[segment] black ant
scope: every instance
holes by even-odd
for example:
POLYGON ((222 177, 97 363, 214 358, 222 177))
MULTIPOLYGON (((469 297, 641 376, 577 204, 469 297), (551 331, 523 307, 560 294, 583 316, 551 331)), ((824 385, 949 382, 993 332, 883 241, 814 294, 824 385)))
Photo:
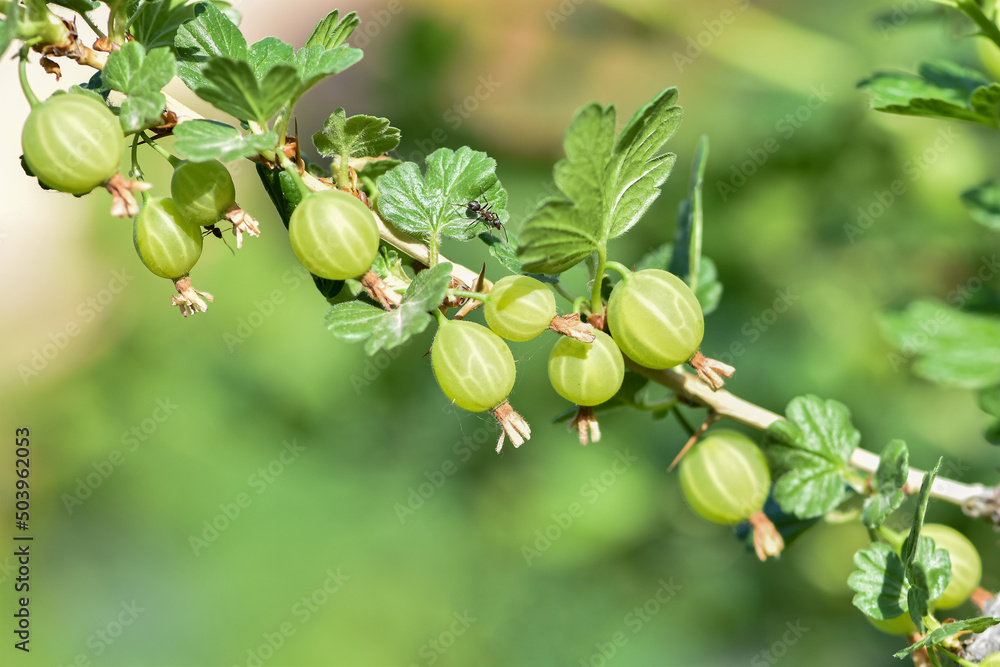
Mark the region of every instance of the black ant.
POLYGON ((233 252, 232 248, 228 244, 224 238, 222 231, 214 224, 206 225, 203 234, 203 238, 212 235, 219 239, 233 252))
POLYGON ((505 236, 505 243, 509 241, 506 230, 501 222, 497 213, 493 212, 490 203, 486 200, 481 187, 481 195, 482 203, 478 200, 473 200, 465 204, 454 204, 454 206, 461 208, 465 208, 467 212, 471 212, 475 214, 477 218, 466 228, 466 232, 481 221, 485 223, 488 228, 492 228, 499 231, 502 230, 505 236))

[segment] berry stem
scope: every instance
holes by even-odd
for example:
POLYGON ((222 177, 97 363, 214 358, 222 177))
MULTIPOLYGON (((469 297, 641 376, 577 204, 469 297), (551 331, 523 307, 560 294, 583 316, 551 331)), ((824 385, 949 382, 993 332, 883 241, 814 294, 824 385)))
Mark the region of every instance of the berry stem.
POLYGON ((170 163, 172 167, 176 168, 181 161, 161 147, 143 131, 139 133, 139 135, 144 143, 154 150, 170 163))
POLYGON ((967 15, 971 20, 975 22, 980 29, 982 35, 991 41, 1000 49, 1000 30, 995 23, 984 14, 978 4, 972 0, 956 0, 954 6, 967 15))
POLYGON ((631 275, 632 271, 630 270, 622 264, 616 261, 607 261, 605 266, 609 269, 612 269, 616 271, 621 275, 623 279, 627 278, 631 275))
POLYGON ((33 92, 27 79, 27 73, 28 53, 29 47, 26 45, 20 49, 19 75, 19 79, 22 90, 31 108, 38 106, 41 102, 33 92))
POLYGON ((311 193, 310 189, 306 186, 301 177, 297 168, 285 154, 280 149, 276 154, 280 164, 292 179, 303 198, 307 196, 311 193))
POLYGON ((488 295, 483 293, 457 289, 450 291, 450 294, 455 297, 465 299, 475 299, 484 302, 488 300, 488 295))

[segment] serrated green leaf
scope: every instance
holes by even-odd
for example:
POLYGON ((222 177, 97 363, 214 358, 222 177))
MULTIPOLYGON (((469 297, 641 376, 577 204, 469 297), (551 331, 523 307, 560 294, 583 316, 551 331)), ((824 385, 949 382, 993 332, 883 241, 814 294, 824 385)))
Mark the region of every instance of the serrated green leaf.
POLYGON ((347 118, 344 108, 339 108, 325 121, 323 130, 313 135, 313 142, 320 154, 326 157, 375 157, 385 154, 396 147, 400 140, 400 129, 391 127, 388 119, 362 115, 358 115, 347 118))
POLYGON ((918 539, 918 546, 915 551, 913 561, 906 566, 907 581, 910 586, 907 596, 908 613, 918 628, 922 628, 922 618, 930 612, 929 603, 942 595, 951 577, 951 564, 949 552, 944 549, 938 549, 931 538, 922 536, 918 539))
POLYGON ((380 250, 372 264, 372 270, 392 289, 403 293, 411 281, 403 269, 402 259, 395 249, 389 249, 383 246, 380 250))
POLYGON ((294 48, 290 45, 275 37, 267 37, 249 46, 246 59, 258 81, 262 80, 271 69, 278 65, 287 63, 294 53, 294 48))
POLYGON ((353 300, 331 306, 325 318, 325 323, 328 329, 337 337, 350 342, 359 342, 368 339, 375 331, 380 320, 386 315, 386 311, 373 305, 355 300, 353 300))
POLYGON ((673 254, 668 270, 686 281, 696 292, 699 285, 703 220, 702 191, 709 147, 707 136, 701 136, 693 162, 688 197, 681 202, 674 242, 674 247, 688 250, 673 254))
POLYGON ((195 90, 196 94, 219 109, 241 120, 265 123, 290 101, 299 85, 299 81, 294 68, 287 65, 279 65, 270 69, 259 83, 247 62, 213 56, 202 68, 202 73, 208 84, 195 90))
POLYGON ((951 118, 986 125, 990 127, 1000 127, 1000 85, 990 82, 980 73, 946 61, 921 64, 917 75, 902 73, 879 72, 858 84, 859 88, 866 89, 872 96, 873 109, 889 113, 925 117, 951 118))
POLYGON ((883 450, 880 456, 880 460, 873 481, 874 488, 880 492, 888 492, 900 489, 905 485, 909 471, 908 464, 908 450, 904 440, 896 439, 889 442, 883 450))
POLYGON ((974 187, 963 191, 960 198, 973 219, 980 224, 991 229, 1000 231, 1000 181, 990 179, 974 187))
POLYGON ((517 256, 517 236, 507 231, 501 232, 490 229, 477 235, 489 247, 489 253, 507 269, 516 274, 521 273, 522 265, 517 256))
POLYGON ((96 91, 81 84, 82 85, 70 87, 66 92, 66 94, 80 95, 88 97, 103 104, 107 104, 107 103, 104 97, 96 91))
POLYGON ((193 162, 201 162, 217 159, 224 162, 251 157, 263 151, 276 149, 278 141, 277 135, 271 131, 260 134, 241 135, 236 128, 217 121, 201 120, 190 120, 175 126, 173 133, 176 140, 174 148, 184 158, 193 162))
POLYGON ((296 99, 325 77, 339 73, 361 60, 363 54, 362 50, 343 45, 328 50, 318 44, 301 48, 295 53, 291 63, 295 68, 301 81, 296 93, 296 99))
POLYGON ((441 263, 434 267, 418 273, 404 294, 400 306, 386 313, 377 322, 371 336, 365 344, 365 351, 370 357, 382 349, 390 350, 400 345, 426 329, 433 319, 427 311, 436 308, 445 298, 450 281, 452 265, 448 263, 441 263))
MULTIPOLYGON (((703 314, 707 315, 717 309, 723 293, 723 285, 718 279, 718 271, 715 262, 708 257, 702 256, 699 263, 699 271, 695 295, 701 306, 703 314)), ((663 244, 642 257, 635 267, 636 271, 653 268, 666 271, 672 264, 674 244, 663 244)))
MULTIPOLYGON (((186 21, 193 19, 196 14, 196 6, 184 0, 162 0, 157 2, 147 2, 132 23, 129 32, 134 40, 144 45, 148 51, 160 47, 173 47, 175 39, 178 28, 186 21)), ((138 0, 134 0, 130 6, 132 14, 138 5, 138 0)))
POLYGON ((983 388, 1000 383, 1000 320, 994 316, 962 312, 941 304, 929 301, 915 301, 902 313, 888 314, 883 317, 884 330, 889 340, 908 358, 916 357, 912 369, 918 376, 943 384, 966 388, 983 388))
POLYGON ((905 563, 909 566, 916 556, 917 544, 930 496, 930 489, 944 459, 940 457, 934 469, 926 473, 923 479, 912 521, 910 531, 902 546, 901 555, 905 563))
POLYGON ((865 501, 862 517, 863 524, 871 529, 881 526, 892 512, 898 509, 905 499, 905 493, 902 489, 906 482, 908 473, 908 451, 903 440, 893 440, 883 450, 872 484, 876 493, 865 501))
POLYGON ((416 163, 405 162, 377 179, 376 183, 379 194, 379 211, 398 229, 425 240, 447 236, 466 240, 477 234, 475 221, 466 217, 466 205, 470 200, 487 201, 502 223, 507 220, 507 194, 495 174, 496 162, 483 153, 464 146, 455 151, 445 148, 438 149, 426 157, 426 173, 422 175, 416 163))
POLYGON ((682 110, 677 104, 678 93, 676 88, 670 88, 663 91, 645 106, 637 111, 621 133, 616 143, 605 185, 605 200, 609 207, 607 229, 604 238, 608 240, 621 236, 635 224, 659 195, 659 188, 668 176, 676 160, 676 155, 669 153, 657 156, 662 147, 676 132, 681 122, 682 110))
POLYGON ((247 60, 249 54, 245 38, 237 26, 222 12, 212 4, 206 2, 195 5, 196 17, 180 26, 177 30, 174 42, 178 60, 178 75, 191 91, 210 85, 201 71, 213 56, 237 60, 247 60))
POLYGON ((939 644, 952 637, 965 632, 980 633, 995 625, 1000 624, 1000 618, 985 616, 943 624, 927 633, 923 638, 893 655, 897 658, 902 659, 910 655, 913 651, 927 646, 939 644))
POLYGON ((169 48, 163 47, 151 50, 147 53, 143 45, 137 42, 127 42, 121 49, 111 53, 102 74, 102 81, 108 88, 125 93, 127 97, 122 103, 119 116, 123 129, 127 133, 135 132, 159 124, 166 102, 161 89, 174 77, 176 65, 175 57, 169 48))
POLYGON ((605 249, 608 241, 626 232, 654 201, 675 160, 674 154, 655 155, 677 129, 681 115, 680 107, 676 106, 677 90, 672 88, 663 91, 633 115, 616 142, 614 138, 615 111, 613 106, 602 107, 594 101, 576 112, 564 138, 565 158, 556 164, 553 172, 556 186, 566 197, 549 199, 526 221, 521 233, 522 244, 518 251, 527 272, 559 273, 580 262, 591 254, 605 249))
POLYGON ((848 578, 848 585, 855 593, 853 604, 866 615, 878 620, 893 619, 907 612, 907 595, 910 587, 906 580, 905 567, 900 558, 888 544, 878 542, 858 551, 854 557, 854 563, 857 568, 848 578))
POLYGON ((850 454, 860 441, 860 435, 850 422, 850 413, 846 406, 834 400, 825 401, 813 395, 794 398, 786 408, 786 420, 775 421, 767 430, 766 455, 778 476, 775 484, 774 497, 783 510, 804 518, 816 517, 831 511, 845 498, 848 492, 843 474, 850 454))
POLYGON ((316 25, 306 43, 306 47, 318 45, 328 50, 338 47, 345 41, 359 24, 356 12, 351 12, 344 16, 343 20, 338 20, 339 12, 334 9, 316 25))

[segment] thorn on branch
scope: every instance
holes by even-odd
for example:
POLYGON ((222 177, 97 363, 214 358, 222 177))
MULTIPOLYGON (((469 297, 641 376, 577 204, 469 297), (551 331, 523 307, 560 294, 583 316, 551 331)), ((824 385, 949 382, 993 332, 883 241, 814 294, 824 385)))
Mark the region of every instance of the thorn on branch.
POLYGON ((734 367, 717 360, 705 357, 699 350, 694 355, 687 363, 695 369, 699 378, 711 387, 715 392, 724 385, 724 381, 720 375, 730 379, 735 371, 734 367))
POLYGON ((569 315, 561 316, 556 316, 549 325, 550 329, 562 335, 565 335, 585 343, 593 343, 596 338, 594 334, 594 325, 588 322, 581 322, 579 314, 574 313, 569 315))
POLYGON ((526 421, 505 401, 491 412, 500 424, 503 429, 497 444, 496 451, 499 455, 501 451, 506 438, 509 437, 515 448, 520 447, 528 439, 530 439, 530 428, 526 421))
POLYGON ((702 424, 688 440, 667 469, 671 471, 677 466, 684 456, 704 434, 711 424, 719 419, 721 415, 710 409, 708 415, 702 424))

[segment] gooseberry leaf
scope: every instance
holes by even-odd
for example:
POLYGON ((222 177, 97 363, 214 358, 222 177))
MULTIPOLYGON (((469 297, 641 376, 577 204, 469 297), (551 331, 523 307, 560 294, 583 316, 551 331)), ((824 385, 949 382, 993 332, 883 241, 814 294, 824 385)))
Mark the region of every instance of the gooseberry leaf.
POLYGON ((903 544, 901 554, 906 564, 910 565, 916 557, 917 545, 930 496, 930 491, 934 480, 940 468, 943 459, 941 457, 934 469, 925 474, 918 497, 909 534, 903 544))
POLYGON ((356 12, 349 12, 342 20, 338 20, 339 13, 336 9, 328 14, 316 25, 306 43, 306 47, 319 45, 328 50, 333 49, 344 43, 360 22, 356 12))
MULTIPOLYGON (((723 285, 718 279, 718 272, 715 262, 708 257, 701 256, 699 263, 697 286, 694 291, 704 314, 706 315, 716 310, 721 300, 723 292, 723 285)), ((674 244, 664 244, 649 252, 641 258, 635 267, 636 271, 653 268, 667 271, 672 264, 674 244)))
POLYGON ((897 658, 902 659, 908 656, 914 651, 926 646, 938 644, 961 633, 980 633, 1000 623, 1000 618, 984 616, 944 624, 927 633, 923 638, 893 655, 897 658))
MULTIPOLYGON (((917 375, 933 382, 965 388, 983 388, 1000 384, 1000 320, 993 316, 963 312, 933 301, 915 301, 902 313, 888 314, 883 317, 884 330, 888 338, 903 354, 890 358, 894 368, 907 359, 914 358, 913 371, 917 375)), ((1000 271, 1000 265, 993 258, 991 268, 1000 271)))
POLYGON ((300 83, 294 68, 285 64, 272 67, 259 82, 248 62, 213 56, 204 66, 201 72, 208 84, 194 90, 197 95, 219 109, 241 120, 264 124, 290 101, 300 83))
POLYGON ((978 185, 961 192, 961 200, 973 219, 980 224, 993 230, 1000 230, 1000 181, 989 179, 978 185))
POLYGON ((907 605, 910 616, 918 628, 922 628, 922 618, 930 612, 929 603, 943 594, 951 577, 952 572, 949 552, 945 549, 938 549, 931 538, 922 536, 916 541, 917 547, 914 552, 914 559, 906 568, 907 581, 910 587, 907 593, 907 605))
POLYGON ((905 567, 899 556, 888 544, 878 542, 858 551, 854 557, 854 563, 857 568, 848 578, 848 585, 855 593, 853 604, 866 615, 878 620, 886 620, 895 618, 907 612, 907 597, 909 589, 905 567))
POLYGON ((677 226, 673 245, 682 251, 673 253, 668 270, 686 281, 696 294, 699 285, 702 243, 703 213, 703 199, 702 192, 709 148, 708 137, 702 136, 697 147, 692 167, 688 197, 680 203, 677 226))
POLYGON ((442 147, 426 157, 426 174, 421 174, 419 166, 412 162, 405 162, 378 178, 376 184, 379 194, 378 206, 381 214, 400 230, 425 240, 446 236, 467 240, 476 234, 476 229, 465 216, 467 203, 473 200, 486 202, 502 223, 507 220, 507 195, 495 173, 496 161, 482 152, 464 146, 455 151, 442 147))
POLYGON ((271 69, 278 65, 287 63, 294 53, 292 46, 275 37, 267 37, 251 45, 248 49, 246 59, 258 81, 262 80, 271 69))
POLYGON ((875 493, 866 500, 862 514, 862 521, 866 527, 874 529, 882 525, 891 513, 898 509, 906 498, 903 490, 908 474, 908 450, 903 440, 893 440, 883 450, 872 484, 875 493))
POLYGON ((370 356, 382 349, 390 350, 404 343, 411 337, 424 331, 434 318, 427 312, 438 307, 445 297, 451 280, 452 265, 448 263, 441 263, 432 268, 418 272, 404 294, 400 305, 387 313, 376 323, 375 329, 365 345, 365 351, 370 356))
POLYGON ((375 331, 378 323, 386 313, 385 309, 357 300, 352 300, 331 306, 326 315, 325 322, 328 329, 337 337, 350 342, 360 342, 369 339, 375 331))
POLYGON ((272 150, 277 146, 278 138, 274 132, 270 131, 260 134, 241 135, 238 129, 218 121, 202 120, 188 120, 174 127, 173 134, 176 139, 174 147, 181 157, 194 162, 201 162, 217 159, 224 162, 251 157, 263 151, 272 150))
POLYGON ((210 84, 201 71, 212 57, 220 57, 236 60, 247 60, 249 53, 246 40, 237 26, 221 11, 208 1, 195 5, 195 18, 183 24, 177 29, 174 44, 178 60, 178 75, 193 92, 210 84))
POLYGON ((175 76, 176 60, 171 50, 165 46, 147 51, 139 42, 126 42, 121 48, 111 53, 101 74, 102 81, 109 88, 123 93, 127 96, 121 105, 119 117, 123 130, 127 133, 135 132, 159 124, 166 102, 165 96, 160 90, 175 76))
POLYGON ((965 68, 947 60, 920 64, 918 74, 883 72, 878 72, 858 83, 858 87, 867 90, 871 96, 874 109, 882 112, 922 117, 948 118, 981 124, 994 128, 1000 127, 1000 84, 992 83, 977 71, 965 68))
MULTIPOLYGON (((162 0, 158 2, 147 2, 132 22, 129 31, 134 40, 144 45, 148 51, 160 47, 174 45, 177 31, 184 22, 193 19, 196 14, 196 5, 189 4, 187 0, 162 0)), ((131 5, 137 6, 139 2, 135 1, 131 5)))
POLYGON ((323 130, 313 135, 313 142, 320 154, 326 157, 374 157, 382 155, 395 148, 400 143, 400 129, 391 127, 388 119, 362 115, 357 115, 347 118, 344 108, 339 108, 325 121, 323 130))
POLYGON ((478 237, 488 246, 490 254, 502 265, 511 272, 517 274, 521 273, 522 266, 516 252, 517 244, 517 236, 510 232, 502 233, 491 228, 479 233, 478 237))
POLYGON ((777 476, 774 493, 775 498, 783 510, 803 518, 811 518, 825 514, 835 508, 849 494, 844 475, 850 455, 860 440, 860 434, 851 423, 848 407, 834 400, 824 400, 812 395, 794 398, 786 407, 786 419, 776 421, 767 430, 765 452, 777 476))
POLYGON ((300 82, 295 94, 295 100, 325 77, 339 73, 361 60, 363 54, 361 50, 343 44, 330 50, 319 44, 315 44, 298 50, 294 55, 291 62, 298 74, 300 82))
POLYGON ((556 164, 553 172, 555 183, 565 197, 547 199, 526 222, 521 233, 522 244, 518 251, 526 271, 540 273, 561 273, 597 251, 606 251, 608 241, 628 231, 655 200, 676 159, 674 154, 655 155, 678 128, 682 113, 676 103, 678 90, 670 88, 661 92, 633 115, 615 141, 615 110, 613 105, 603 106, 593 101, 576 112, 564 138, 565 158, 556 164))

